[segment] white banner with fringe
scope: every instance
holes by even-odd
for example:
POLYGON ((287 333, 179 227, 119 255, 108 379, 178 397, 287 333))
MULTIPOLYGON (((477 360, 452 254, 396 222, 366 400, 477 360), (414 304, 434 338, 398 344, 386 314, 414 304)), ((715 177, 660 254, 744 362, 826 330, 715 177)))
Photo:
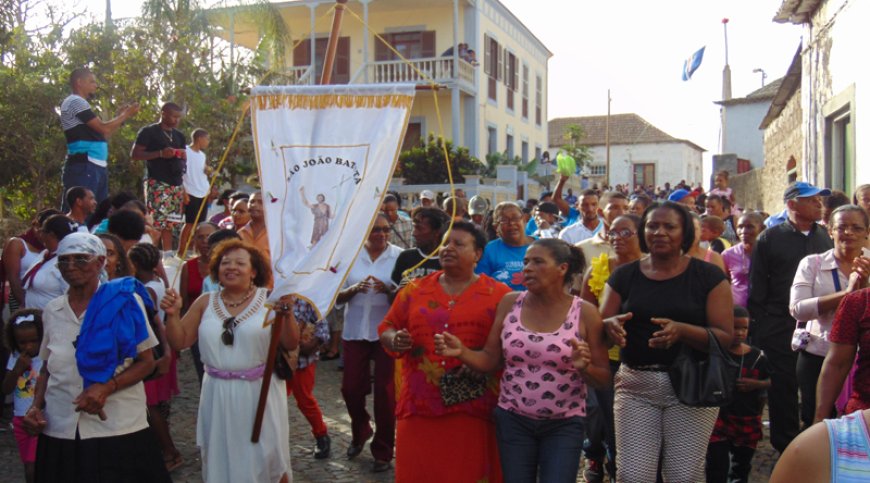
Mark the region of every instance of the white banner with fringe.
POLYGON ((291 293, 310 302, 322 316, 330 310, 354 260, 364 244, 395 168, 415 94, 414 84, 392 85, 262 86, 253 88, 251 93, 252 127, 265 213, 274 279, 273 301, 285 294, 291 293))

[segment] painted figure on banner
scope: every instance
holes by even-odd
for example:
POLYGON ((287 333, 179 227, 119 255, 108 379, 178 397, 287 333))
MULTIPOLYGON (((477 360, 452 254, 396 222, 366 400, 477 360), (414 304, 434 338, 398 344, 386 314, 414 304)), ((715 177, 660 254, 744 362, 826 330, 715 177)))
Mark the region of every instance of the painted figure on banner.
POLYGON ((306 198, 304 185, 300 190, 303 204, 310 209, 314 217, 314 224, 310 243, 312 247, 317 244, 322 237, 329 229, 329 220, 336 218, 329 204, 327 204, 325 195, 321 193, 316 195, 316 203, 312 204, 306 198))

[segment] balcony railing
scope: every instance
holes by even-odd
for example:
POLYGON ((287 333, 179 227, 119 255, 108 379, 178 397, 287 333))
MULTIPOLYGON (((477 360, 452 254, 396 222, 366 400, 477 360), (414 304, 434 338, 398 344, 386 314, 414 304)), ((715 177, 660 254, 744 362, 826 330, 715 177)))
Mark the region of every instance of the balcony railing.
POLYGON ((460 80, 473 85, 475 66, 463 59, 459 60, 458 77, 454 72, 454 63, 452 57, 435 57, 433 58, 422 58, 409 60, 414 67, 400 60, 370 62, 367 66, 369 73, 369 81, 375 83, 398 83, 409 82, 426 83, 430 78, 419 75, 418 70, 438 82, 446 82, 460 80))

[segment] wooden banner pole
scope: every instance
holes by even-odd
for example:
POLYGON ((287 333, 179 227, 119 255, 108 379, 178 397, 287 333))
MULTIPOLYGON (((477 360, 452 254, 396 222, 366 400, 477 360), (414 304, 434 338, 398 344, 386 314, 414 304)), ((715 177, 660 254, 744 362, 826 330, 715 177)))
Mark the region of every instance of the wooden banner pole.
POLYGON ((331 83, 331 77, 341 29, 341 24, 345 6, 348 0, 336 0, 337 4, 333 16, 333 22, 332 27, 328 41, 320 82, 321 85, 327 85, 331 83))

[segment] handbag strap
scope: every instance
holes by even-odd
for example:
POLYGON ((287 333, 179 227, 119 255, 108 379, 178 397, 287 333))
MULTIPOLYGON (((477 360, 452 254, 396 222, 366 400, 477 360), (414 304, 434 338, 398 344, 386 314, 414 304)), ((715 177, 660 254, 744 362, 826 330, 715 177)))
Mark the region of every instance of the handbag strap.
POLYGON ((708 335, 708 351, 709 355, 717 354, 720 356, 724 356, 724 353, 720 343, 710 328, 706 328, 708 335))

